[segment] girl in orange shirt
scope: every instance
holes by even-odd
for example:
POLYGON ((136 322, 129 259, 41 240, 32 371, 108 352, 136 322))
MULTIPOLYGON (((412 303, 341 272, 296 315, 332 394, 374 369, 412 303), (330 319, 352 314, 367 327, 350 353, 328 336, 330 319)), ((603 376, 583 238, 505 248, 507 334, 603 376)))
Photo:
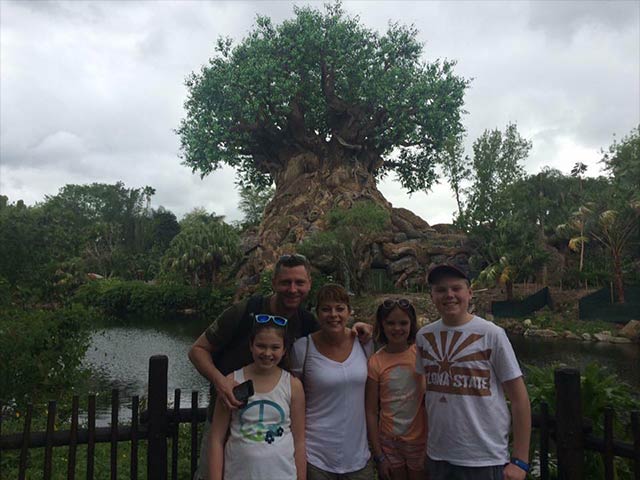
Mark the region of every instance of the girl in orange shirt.
POLYGON ((425 378, 415 373, 416 351, 414 342, 417 330, 417 321, 415 309, 408 299, 388 298, 377 308, 374 335, 377 342, 385 345, 369 359, 365 401, 368 434, 380 478, 386 480, 422 480, 425 476, 424 465, 427 434, 426 414, 424 404, 425 378))

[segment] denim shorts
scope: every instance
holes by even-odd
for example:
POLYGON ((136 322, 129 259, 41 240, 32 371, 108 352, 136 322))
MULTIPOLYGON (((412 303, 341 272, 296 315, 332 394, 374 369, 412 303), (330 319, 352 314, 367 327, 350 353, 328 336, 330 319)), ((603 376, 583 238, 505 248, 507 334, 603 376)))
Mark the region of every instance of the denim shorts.
POLYGON ((445 461, 438 461, 427 458, 426 464, 430 480, 503 480, 504 465, 476 467, 472 467, 453 465, 445 461))

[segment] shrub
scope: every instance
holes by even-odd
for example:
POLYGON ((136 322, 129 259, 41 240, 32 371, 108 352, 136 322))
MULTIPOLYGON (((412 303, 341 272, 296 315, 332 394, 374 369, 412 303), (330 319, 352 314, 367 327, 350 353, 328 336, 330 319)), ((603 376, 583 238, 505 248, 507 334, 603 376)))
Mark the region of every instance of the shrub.
POLYGON ((89 326, 95 322, 96 312, 79 305, 75 305, 54 311, 9 309, 0 312, 0 386, 0 402, 18 407, 25 404, 28 399, 41 398, 47 395, 57 396, 74 385, 83 374, 80 365, 89 343, 89 326))
MULTIPOLYGON (((594 362, 587 365, 581 375, 581 399, 583 416, 591 420, 594 434, 601 436, 603 432, 604 409, 609 406, 613 408, 616 413, 614 421, 614 431, 617 439, 630 440, 629 432, 624 423, 629 417, 629 412, 640 407, 640 401, 634 397, 631 387, 618 379, 616 375, 610 373, 594 362)), ((552 365, 544 368, 532 366, 526 366, 527 375, 526 380, 533 410, 543 401, 547 403, 551 414, 555 411, 555 394, 554 371, 560 365, 552 365)), ((604 478, 604 469, 601 454, 589 450, 586 454, 585 471, 587 475, 586 480, 604 478)), ((616 479, 632 479, 629 463, 617 457, 615 464, 616 479)))
POLYGON ((119 318, 125 318, 130 316, 164 318, 171 316, 183 309, 192 308, 203 314, 210 314, 215 313, 226 306, 231 297, 231 292, 227 290, 214 290, 204 287, 200 288, 179 284, 168 283, 153 285, 138 281, 108 280, 101 280, 88 283, 80 287, 73 300, 83 305, 95 307, 107 315, 119 318))

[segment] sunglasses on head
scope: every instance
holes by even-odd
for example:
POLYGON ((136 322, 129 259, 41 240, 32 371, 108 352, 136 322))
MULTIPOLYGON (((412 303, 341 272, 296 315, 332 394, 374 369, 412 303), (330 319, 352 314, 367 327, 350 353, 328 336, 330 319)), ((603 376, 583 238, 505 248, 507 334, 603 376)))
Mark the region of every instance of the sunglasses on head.
POLYGON ((271 321, 276 325, 282 327, 286 327, 287 323, 288 323, 288 319, 284 317, 266 314, 255 314, 254 316, 255 322, 259 324, 263 324, 267 323, 271 321))
POLYGON ((411 302, 407 299, 403 298, 397 299, 387 298, 382 303, 383 308, 390 310, 397 306, 404 310, 408 310, 412 306, 411 302))

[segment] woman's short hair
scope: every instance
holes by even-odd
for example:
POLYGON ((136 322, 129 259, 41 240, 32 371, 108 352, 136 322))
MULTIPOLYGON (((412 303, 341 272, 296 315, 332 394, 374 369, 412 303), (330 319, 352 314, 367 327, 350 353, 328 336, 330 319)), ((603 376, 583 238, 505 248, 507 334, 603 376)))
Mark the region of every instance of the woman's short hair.
POLYGON ((350 299, 348 293, 344 287, 338 284, 326 284, 318 290, 316 298, 316 310, 324 303, 332 302, 345 304, 350 310, 350 299))

